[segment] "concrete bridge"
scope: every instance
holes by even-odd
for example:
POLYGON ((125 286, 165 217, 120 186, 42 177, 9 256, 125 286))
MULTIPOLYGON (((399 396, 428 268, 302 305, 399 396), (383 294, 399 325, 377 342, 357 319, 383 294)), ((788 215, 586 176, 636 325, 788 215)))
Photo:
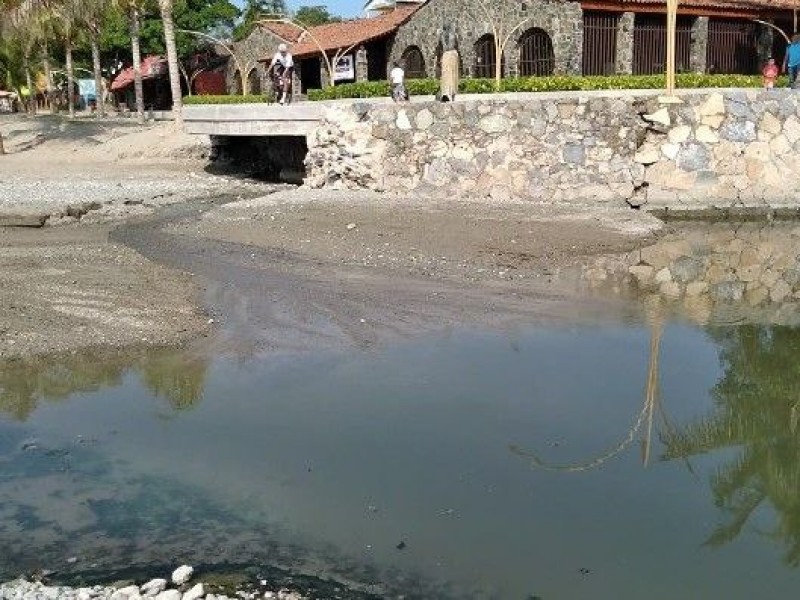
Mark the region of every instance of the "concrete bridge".
POLYGON ((307 102, 285 106, 265 103, 214 105, 191 105, 184 107, 184 127, 186 132, 192 134, 218 136, 307 136, 313 132, 323 117, 324 104, 307 102))

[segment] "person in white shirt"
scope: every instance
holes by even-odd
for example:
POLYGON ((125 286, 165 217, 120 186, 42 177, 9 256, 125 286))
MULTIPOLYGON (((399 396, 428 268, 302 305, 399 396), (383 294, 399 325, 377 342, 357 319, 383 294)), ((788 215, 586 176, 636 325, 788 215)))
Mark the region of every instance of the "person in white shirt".
POLYGON ((404 84, 405 74, 403 69, 399 62, 395 62, 393 68, 390 73, 390 80, 392 92, 392 97, 395 102, 404 102, 408 100, 408 95, 404 84))
POLYGON ((278 51, 274 56, 267 70, 267 75, 273 82, 273 86, 279 99, 280 104, 285 104, 289 102, 291 98, 292 78, 294 67, 292 55, 288 51, 286 44, 281 43, 278 47, 278 51))

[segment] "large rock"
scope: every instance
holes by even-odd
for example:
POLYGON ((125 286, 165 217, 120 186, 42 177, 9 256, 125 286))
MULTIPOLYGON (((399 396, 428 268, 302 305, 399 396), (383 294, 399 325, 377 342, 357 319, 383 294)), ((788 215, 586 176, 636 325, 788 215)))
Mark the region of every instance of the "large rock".
POLYGON ((755 124, 751 121, 734 121, 725 124, 720 130, 720 136, 722 139, 734 142, 751 142, 757 139, 755 124))
POLYGON ((189 590, 182 595, 182 600, 198 600, 205 595, 205 591, 203 583, 198 583, 189 590))
POLYGON ((705 266, 702 261, 694 257, 685 256, 678 259, 671 265, 670 270, 675 281, 682 283, 688 283, 700 279, 705 271, 705 266))
POLYGON ((164 591, 167 587, 167 580, 162 578, 157 578, 149 581, 141 586, 140 591, 142 595, 155 596, 164 591))
POLYGON ((692 143, 683 145, 676 159, 677 166, 686 171, 697 171, 706 169, 709 164, 710 155, 706 147, 700 144, 692 143))
POLYGON ((502 115, 497 114, 493 115, 489 115, 480 120, 479 124, 479 128, 487 134, 495 134, 508 131, 511 127, 512 123, 508 118, 502 115))
POLYGON ((182 596, 181 592, 178 590, 172 589, 170 590, 166 590, 160 593, 156 596, 156 600, 181 600, 182 596))
POLYGON ((171 578, 172 582, 176 585, 183 585, 189 581, 193 575, 194 571, 193 567, 186 565, 182 565, 173 571, 171 578))
POLYGON ((722 116, 726 114, 725 101, 722 94, 715 92, 710 94, 708 98, 699 108, 699 114, 701 118, 705 117, 722 116))

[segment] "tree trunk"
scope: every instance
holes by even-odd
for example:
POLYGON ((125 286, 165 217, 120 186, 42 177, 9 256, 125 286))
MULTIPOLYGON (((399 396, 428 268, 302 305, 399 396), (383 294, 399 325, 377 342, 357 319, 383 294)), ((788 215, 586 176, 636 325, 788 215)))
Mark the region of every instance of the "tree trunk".
POLYGON ((177 127, 181 127, 183 123, 182 110, 182 97, 180 81, 180 72, 178 66, 178 61, 173 18, 173 4, 172 0, 159 0, 164 32, 168 63, 173 106, 172 109, 174 121, 177 127))
POLYGON ((73 48, 71 43, 67 42, 65 45, 67 77, 67 91, 68 113, 70 118, 75 118, 74 93, 74 81, 73 58, 73 48))
POLYGON ((105 116, 104 93, 102 84, 103 84, 101 69, 99 42, 99 32, 94 28, 90 28, 91 40, 91 49, 94 75, 96 90, 96 107, 98 119, 105 116))
POLYGON ((32 78, 30 69, 27 58, 25 60, 25 66, 26 84, 28 92, 26 112, 30 114, 35 113, 35 97, 32 78))
POLYGON ((503 48, 499 40, 499 35, 495 39, 495 54, 496 52, 495 61, 495 87, 497 92, 501 92, 501 86, 503 63, 503 48))
POLYGON ((43 55, 42 59, 44 72, 46 81, 46 87, 45 98, 47 107, 52 110, 52 101, 53 83, 51 65, 50 66, 49 48, 47 42, 45 41, 42 48, 43 55))
POLYGON ((135 100, 137 116, 139 124, 144 124, 145 120, 143 90, 141 67, 140 26, 139 12, 137 8, 133 7, 130 14, 130 25, 131 45, 133 61, 135 100))
POLYGON ((5 153, 4 145, 3 140, 2 133, 0 133, 0 155, 4 155, 5 153))

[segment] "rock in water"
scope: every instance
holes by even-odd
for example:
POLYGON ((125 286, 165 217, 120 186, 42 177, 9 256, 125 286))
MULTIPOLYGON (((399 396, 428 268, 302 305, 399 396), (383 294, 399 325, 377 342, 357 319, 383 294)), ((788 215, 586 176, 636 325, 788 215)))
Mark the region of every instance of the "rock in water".
POLYGON ((156 596, 162 592, 167 589, 167 580, 162 578, 158 578, 152 580, 141 586, 141 594, 148 596, 156 596))
POLYGON ((186 565, 182 565, 176 569, 172 574, 172 582, 176 585, 182 585, 188 582, 191 578, 193 574, 193 567, 186 565))
POLYGON ((183 594, 182 600, 198 600, 204 596, 205 592, 204 587, 202 583, 198 583, 188 591, 183 594))

